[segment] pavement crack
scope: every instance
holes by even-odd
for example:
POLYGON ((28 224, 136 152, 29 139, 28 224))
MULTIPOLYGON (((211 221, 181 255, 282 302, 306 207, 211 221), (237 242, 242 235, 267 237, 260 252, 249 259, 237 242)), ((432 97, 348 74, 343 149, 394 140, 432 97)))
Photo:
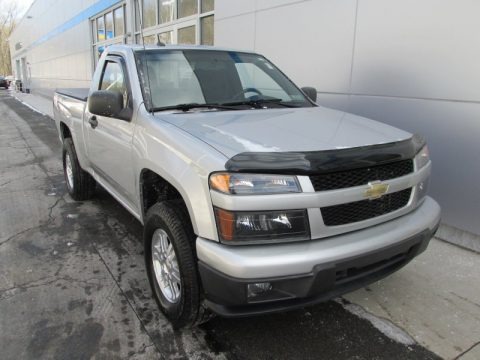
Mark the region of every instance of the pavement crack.
POLYGON ((58 198, 53 205, 49 207, 49 211, 48 216, 49 219, 47 223, 50 224, 55 220, 55 217, 52 216, 53 210, 58 206, 61 201, 63 201, 65 202, 64 196, 58 198))
POLYGON ((28 283, 11 287, 0 291, 0 299, 1 301, 6 300, 16 295, 15 291, 18 290, 26 291, 29 289, 46 286, 51 284, 57 281, 57 279, 53 279, 52 280, 50 276, 45 278, 41 279, 28 283), (51 280, 45 282, 39 283, 38 282, 46 280, 47 279, 51 279, 51 280))
POLYGON ((11 293, 17 290, 26 291, 30 289, 35 288, 51 285, 55 283, 60 281, 64 281, 70 284, 73 283, 80 284, 84 285, 80 287, 88 287, 97 286, 101 283, 101 279, 94 278, 84 279, 76 279, 69 276, 65 276, 59 277, 55 275, 37 279, 37 280, 13 286, 9 288, 0 290, 0 301, 8 299, 16 295, 11 293), (91 281, 96 280, 96 283, 91 281), (7 296, 3 295, 7 294, 7 296))
POLYGON ((3 187, 13 182, 15 180, 11 179, 13 180, 10 180, 4 183, 0 184, 0 187, 3 187))
POLYGON ((1 246, 16 238, 21 235, 30 231, 41 227, 41 225, 36 225, 38 226, 35 226, 28 228, 16 233, 17 234, 12 235, 6 239, 0 242, 0 246, 1 246))
POLYGON ((480 308, 480 304, 477 303, 473 301, 469 300, 469 299, 459 295, 454 292, 450 292, 450 294, 451 294, 459 299, 464 301, 470 304, 480 308))
POLYGON ((52 223, 55 219, 52 215, 54 209, 58 206, 61 201, 65 201, 64 196, 58 198, 53 205, 49 207, 48 220, 46 224, 36 225, 18 232, 5 239, 1 241, 0 242, 0 247, 5 244, 26 233, 33 230, 41 228, 52 223))
POLYGON ((469 352, 473 350, 476 346, 480 345, 480 341, 478 341, 475 343, 467 349, 458 355, 454 358, 452 359, 455 360, 459 359, 465 355, 469 352))

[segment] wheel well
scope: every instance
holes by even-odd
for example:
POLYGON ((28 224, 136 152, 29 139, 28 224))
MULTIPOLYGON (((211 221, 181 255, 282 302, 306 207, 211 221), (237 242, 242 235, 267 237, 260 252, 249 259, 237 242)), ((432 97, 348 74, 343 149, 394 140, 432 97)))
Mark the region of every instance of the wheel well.
POLYGON ((185 203, 184 199, 174 186, 154 172, 148 169, 144 169, 141 174, 140 181, 140 186, 143 214, 145 215, 150 207, 159 202, 177 199, 181 200, 185 203))
POLYGON ((65 123, 61 122, 60 124, 60 128, 62 139, 72 138, 72 135, 69 128, 68 127, 65 123))

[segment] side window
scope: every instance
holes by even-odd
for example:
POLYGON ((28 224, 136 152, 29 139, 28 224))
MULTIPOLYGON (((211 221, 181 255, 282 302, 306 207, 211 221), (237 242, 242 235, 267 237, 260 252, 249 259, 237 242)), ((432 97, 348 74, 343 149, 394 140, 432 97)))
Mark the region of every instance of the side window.
POLYGON ((123 96, 124 100, 124 108, 126 108, 128 103, 128 92, 126 82, 123 71, 122 67, 118 62, 107 61, 106 66, 105 66, 100 84, 99 90, 103 90, 120 92, 123 96))

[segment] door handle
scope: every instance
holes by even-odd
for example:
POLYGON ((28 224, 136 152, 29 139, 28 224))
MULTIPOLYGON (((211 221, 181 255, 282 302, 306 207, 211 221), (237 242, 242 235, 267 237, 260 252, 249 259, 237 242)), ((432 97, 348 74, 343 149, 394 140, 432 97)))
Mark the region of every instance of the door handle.
POLYGON ((95 129, 98 125, 98 121, 96 117, 97 116, 93 116, 91 117, 90 117, 88 121, 92 128, 95 129))

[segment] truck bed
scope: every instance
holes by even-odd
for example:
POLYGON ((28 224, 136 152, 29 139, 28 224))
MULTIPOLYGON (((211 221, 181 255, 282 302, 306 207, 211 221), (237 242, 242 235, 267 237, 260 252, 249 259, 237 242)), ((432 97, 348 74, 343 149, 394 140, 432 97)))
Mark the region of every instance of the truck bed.
POLYGON ((56 89, 56 93, 76 99, 82 101, 86 102, 88 97, 89 89, 90 88, 63 88, 61 89, 56 89))

